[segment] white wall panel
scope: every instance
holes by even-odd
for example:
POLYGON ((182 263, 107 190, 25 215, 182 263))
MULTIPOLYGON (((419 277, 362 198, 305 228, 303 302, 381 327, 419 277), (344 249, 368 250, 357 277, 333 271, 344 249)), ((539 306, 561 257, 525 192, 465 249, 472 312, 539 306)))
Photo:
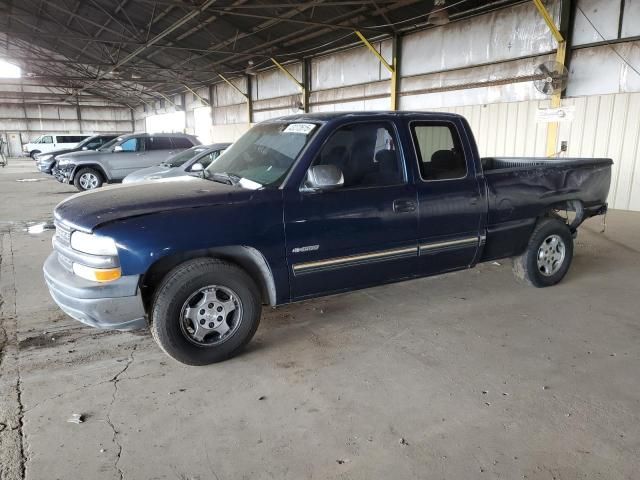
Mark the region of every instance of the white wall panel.
MULTIPOLYGON (((637 117, 640 110, 640 93, 626 94, 606 95, 563 99, 563 105, 573 105, 575 109, 574 120, 560 123, 558 150, 562 141, 566 141, 568 146, 567 157, 605 157, 613 159, 612 178, 609 200, 610 208, 640 211, 640 124, 637 117)), ((538 108, 549 108, 549 101, 529 101, 523 102, 443 108, 434 110, 461 114, 467 118, 476 137, 481 156, 545 156, 547 124, 535 121, 538 108)))
POLYGON ((640 0, 625 0, 625 6, 623 22, 621 34, 623 38, 640 35, 640 0))
MULTIPOLYGON (((278 69, 274 68, 257 74, 252 80, 252 99, 257 100, 280 97, 288 95, 292 95, 300 92, 300 87, 293 82, 285 73, 278 69)), ((302 63, 296 63, 284 65, 287 70, 300 82, 302 81, 302 63)))
POLYGON ((620 1, 616 0, 578 0, 577 5, 583 11, 577 10, 575 16, 575 22, 572 40, 572 45, 579 45, 602 41, 603 39, 610 40, 617 38, 620 9, 620 1), (601 37, 598 32, 603 35, 601 37))
POLYGON ((640 92, 640 42, 630 42, 576 50, 572 55, 568 86, 566 92, 566 96, 575 96, 594 95, 610 93, 635 92, 640 92), (620 56, 611 50, 616 49, 620 56), (633 66, 638 72, 634 71, 629 65, 633 66))
MULTIPOLYGON (((545 23, 531 3, 526 3, 512 8, 499 10, 481 16, 455 22, 442 27, 433 28, 404 37, 401 55, 402 74, 406 76, 459 68, 551 52, 556 48, 554 41, 545 23)), ((559 1, 548 2, 548 8, 558 23, 559 17, 559 1)))
MULTIPOLYGON (((390 78, 390 73, 381 65, 379 61, 365 46, 345 51, 315 58, 311 62, 311 82, 312 90, 321 90, 382 80, 390 78)), ((371 43, 389 61, 391 57, 391 41, 371 43)))
MULTIPOLYGON (((246 98, 225 82, 224 82, 213 85, 213 106, 226 106, 243 103, 246 98)), ((231 83, 232 83, 243 92, 247 91, 246 77, 235 78, 229 79, 231 83)))

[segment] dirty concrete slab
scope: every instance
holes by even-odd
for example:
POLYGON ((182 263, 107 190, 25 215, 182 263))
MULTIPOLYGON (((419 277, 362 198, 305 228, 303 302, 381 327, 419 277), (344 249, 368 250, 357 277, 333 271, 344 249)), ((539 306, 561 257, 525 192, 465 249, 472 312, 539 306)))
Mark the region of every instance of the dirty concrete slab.
POLYGON ((640 271, 640 213, 610 212, 606 234, 600 234, 600 223, 592 220, 577 238, 575 262, 565 282, 551 289, 534 289, 514 282, 508 261, 482 265, 477 269, 355 292, 266 311, 257 335, 244 354, 223 364, 197 368, 180 365, 160 353, 147 333, 104 332, 83 327, 60 312, 49 298, 39 270, 50 249, 50 230, 30 236, 24 224, 49 220, 54 204, 75 190, 52 181, 19 183, 25 171, 0 171, 0 191, 13 205, 0 201, 2 321, 7 340, 3 344, 0 414, 9 427, 0 432, 1 478, 155 478, 216 479, 247 478, 396 478, 633 479, 640 466, 640 381, 640 329, 637 275, 640 271), (85 415, 83 424, 67 423, 73 413, 85 415))

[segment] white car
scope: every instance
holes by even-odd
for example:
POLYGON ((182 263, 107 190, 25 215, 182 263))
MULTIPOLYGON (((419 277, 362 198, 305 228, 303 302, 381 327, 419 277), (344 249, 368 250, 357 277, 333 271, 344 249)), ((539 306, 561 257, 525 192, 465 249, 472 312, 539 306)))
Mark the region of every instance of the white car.
POLYGON ((62 134, 46 133, 38 137, 31 142, 23 145, 23 152, 35 159, 36 154, 47 153, 56 150, 71 148, 92 135, 88 134, 62 134))

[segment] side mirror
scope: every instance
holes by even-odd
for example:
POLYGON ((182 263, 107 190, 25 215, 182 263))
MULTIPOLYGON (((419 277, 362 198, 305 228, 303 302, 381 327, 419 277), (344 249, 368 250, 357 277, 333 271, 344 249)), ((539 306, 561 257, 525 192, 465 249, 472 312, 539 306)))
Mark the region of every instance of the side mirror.
POLYGON ((113 148, 113 152, 122 152, 123 150, 122 146, 118 145, 113 148))
POLYGON ((327 191, 339 188, 344 185, 344 179, 342 171, 336 165, 317 165, 310 168, 307 173, 305 184, 305 189, 308 191, 327 191))
POLYGON ((195 163, 195 164, 191 166, 190 171, 193 172, 200 172, 204 170, 204 169, 203 165, 199 163, 195 163))

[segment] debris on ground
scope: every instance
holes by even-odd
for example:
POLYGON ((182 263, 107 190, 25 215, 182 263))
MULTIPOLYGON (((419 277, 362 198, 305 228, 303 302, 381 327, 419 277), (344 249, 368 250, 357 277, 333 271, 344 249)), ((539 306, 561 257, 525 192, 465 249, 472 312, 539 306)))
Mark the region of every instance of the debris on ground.
POLYGON ((267 399, 265 398, 268 398, 264 395, 261 396, 257 399, 260 401, 267 399))
POLYGON ((501 263, 500 263, 496 261, 492 262, 492 265, 497 266, 501 266, 501 263))
POLYGON ((68 423, 72 423, 79 424, 84 422, 84 416, 83 414, 79 414, 75 413, 71 415, 71 416, 67 421, 68 423))
POLYGON ((337 459, 336 462, 337 463, 340 465, 342 465, 346 463, 349 463, 349 460, 347 459, 337 459))
POLYGON ((36 223, 32 225, 30 225, 24 230, 28 232, 26 233, 33 234, 38 234, 42 233, 47 230, 54 230, 55 228, 54 224, 51 222, 39 222, 41 223, 36 223))
POLYGON ((409 444, 404 437, 401 437, 399 440, 400 445, 404 446, 408 446, 409 444))

